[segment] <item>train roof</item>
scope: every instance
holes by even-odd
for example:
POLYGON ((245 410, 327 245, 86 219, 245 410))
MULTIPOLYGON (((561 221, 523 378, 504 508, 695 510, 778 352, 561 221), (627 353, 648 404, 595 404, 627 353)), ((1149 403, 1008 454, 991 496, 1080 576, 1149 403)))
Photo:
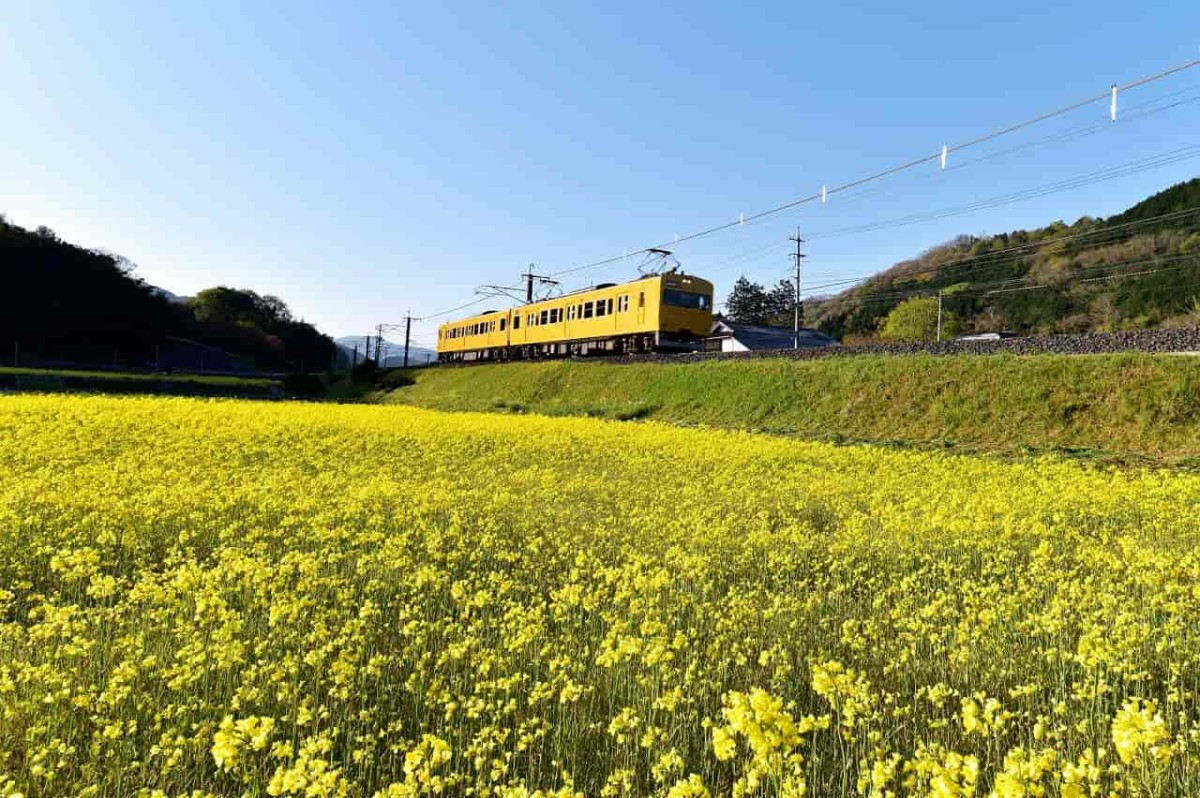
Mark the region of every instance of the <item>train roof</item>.
POLYGON ((686 281, 697 281, 707 286, 711 286, 710 282, 701 277, 680 272, 669 271, 661 273, 643 275, 623 283, 602 283, 592 286, 565 293, 561 295, 518 305, 506 311, 492 310, 487 310, 477 314, 445 322, 438 327, 454 326, 471 323, 498 313, 510 312, 518 309, 557 302, 567 298, 602 290, 607 290, 625 285, 633 285, 647 280, 664 279, 671 277, 682 278, 686 281))

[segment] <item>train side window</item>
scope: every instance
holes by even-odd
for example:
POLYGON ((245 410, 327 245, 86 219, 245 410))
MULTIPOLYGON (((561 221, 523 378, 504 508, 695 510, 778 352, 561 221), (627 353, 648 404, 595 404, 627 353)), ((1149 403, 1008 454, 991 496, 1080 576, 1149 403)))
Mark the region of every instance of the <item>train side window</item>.
POLYGON ((595 316, 600 317, 606 315, 606 305, 605 300, 601 299, 596 301, 595 316))
POLYGON ((645 292, 639 292, 639 300, 638 307, 642 309, 645 305, 645 292))
POLYGON ((505 331, 506 325, 506 319, 501 318, 499 322, 499 328, 501 332, 505 331))
POLYGON ((512 328, 513 330, 520 329, 521 319, 520 314, 513 315, 513 323, 512 328))
POLYGON ((570 305, 572 306, 568 306, 567 313, 567 320, 569 321, 575 319, 575 305, 570 305))
POLYGON ((586 302, 583 306, 583 315, 584 319, 593 317, 594 302, 586 302))
POLYGON ((539 317, 539 325, 544 325, 548 323, 548 310, 541 310, 539 317))
POLYGON ((607 311, 610 316, 613 312, 613 299, 609 298, 607 301, 607 311))

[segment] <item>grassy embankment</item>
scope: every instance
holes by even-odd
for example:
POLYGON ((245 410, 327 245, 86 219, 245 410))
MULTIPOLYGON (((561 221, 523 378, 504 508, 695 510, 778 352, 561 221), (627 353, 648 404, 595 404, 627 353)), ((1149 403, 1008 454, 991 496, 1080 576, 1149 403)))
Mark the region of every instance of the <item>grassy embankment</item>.
POLYGON ((88 392, 126 394, 158 394, 200 396, 218 396, 252 398, 279 398, 282 394, 282 384, 278 379, 208 375, 180 374, 154 374, 125 372, 85 371, 0 367, 0 391, 69 392, 88 392))
POLYGON ((446 410, 479 410, 657 420, 679 424, 745 429, 817 439, 944 447, 1007 454, 1047 450, 1091 458, 1154 463, 1200 465, 1200 358, 1167 355, 1025 356, 1000 355, 981 357, 865 357, 797 362, 786 360, 712 361, 689 364, 620 364, 564 361, 401 371, 385 374, 378 400, 446 410))

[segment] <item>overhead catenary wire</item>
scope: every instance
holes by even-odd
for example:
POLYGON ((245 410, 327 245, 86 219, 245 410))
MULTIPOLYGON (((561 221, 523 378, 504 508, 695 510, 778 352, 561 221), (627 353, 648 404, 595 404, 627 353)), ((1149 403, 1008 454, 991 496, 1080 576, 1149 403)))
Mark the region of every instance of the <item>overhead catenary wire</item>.
MULTIPOLYGON (((1014 245, 964 258, 960 258, 930 267, 905 270, 894 276, 898 278, 909 278, 938 272, 974 263, 990 266, 1003 264, 1007 260, 996 256, 1011 256, 1018 253, 1014 261, 1024 257, 1031 251, 1046 247, 1099 238, 1101 244, 1121 239, 1130 232, 1140 227, 1153 225, 1165 221, 1178 221, 1200 214, 1200 207, 1192 207, 1114 225, 1108 225, 1092 230, 1062 235, 1014 245)), ((879 275, 873 274, 836 280, 811 286, 811 290, 818 290, 846 285, 867 280, 879 275)), ((1087 244, 1092 247, 1099 242, 1091 240, 1087 244)))
POLYGON ((890 229, 931 220, 947 218, 1042 197, 1085 186, 1200 157, 1200 145, 1190 145, 1178 149, 1078 176, 1020 191, 988 198, 963 205, 875 222, 820 231, 814 231, 808 234, 813 239, 831 238, 850 234, 890 229))
MULTIPOLYGON (((1030 142, 1025 142, 1013 147, 949 166, 946 171, 950 172, 1046 144, 1073 140, 1083 136, 1114 129, 1115 125, 1106 121, 1099 123, 1093 123, 1030 142)), ((1188 86, 1131 106, 1123 114, 1117 125, 1126 124, 1189 103, 1200 101, 1200 94, 1166 104, 1161 103, 1200 88, 1200 84, 1192 84, 1188 86), (1139 109, 1145 109, 1138 113, 1132 113, 1139 109)), ((766 244, 734 254, 714 259, 714 265, 701 268, 696 271, 708 275, 720 273, 742 263, 760 259, 770 254, 779 254, 790 248, 781 240, 773 240, 766 244)), ((885 185, 852 194, 839 202, 839 208, 873 195, 897 191, 897 186, 885 185)), ((926 180, 941 177, 941 171, 915 176, 915 180, 926 180)), ((914 217, 908 224, 916 224, 927 219, 914 217)), ((975 208, 965 208, 962 212, 972 212, 975 208)), ((1155 168, 1161 164, 1151 164, 1146 168, 1155 168)), ((1067 190, 1076 186, 1065 186, 1059 190, 1067 190)), ((1012 202, 1021 201, 1027 198, 1014 198, 1012 202)), ((813 237, 819 237, 822 233, 816 232, 813 237)), ((1029 199, 1043 195, 1030 195, 1029 199)), ((1118 173, 1112 177, 1125 176, 1118 173)))
MULTIPOLYGON (((1124 262, 1103 264, 1082 269, 1068 279, 1023 285, 1033 279, 1028 276, 977 284, 948 296, 957 297, 979 297, 1019 291, 1063 288, 1073 284, 1125 278, 1200 267, 1200 255, 1184 254, 1169 256, 1152 256, 1124 262), (1134 272, 1121 271, 1128 268, 1142 268, 1147 266, 1156 267, 1134 272)), ((919 287, 842 298, 838 300, 840 306, 860 307, 875 304, 890 304, 913 297, 934 295, 937 290, 930 287, 919 287)))
MULTIPOLYGON (((726 229, 752 223, 791 208, 876 181, 941 157, 942 149, 931 154, 838 186, 823 186, 820 192, 747 215, 740 214, 738 220, 718 225, 683 236, 675 236, 672 241, 649 247, 627 251, 621 255, 550 273, 552 277, 572 273, 621 261, 657 248, 667 247, 709 236, 726 229)), ((945 153, 954 153, 1066 114, 1109 97, 1109 91, 1105 92, 996 130, 961 143, 945 147, 945 153)), ((949 171, 1049 142, 1068 139, 1111 127, 1107 122, 1058 134, 965 162, 950 164, 949 171)), ((1190 86, 1129 107, 1121 118, 1122 122, 1167 110, 1200 98, 1194 97, 1134 114, 1129 113, 1190 91, 1195 86, 1190 86)), ((1120 91, 1128 91, 1200 65, 1198 58, 1116 87, 1120 91)), ((413 318, 414 322, 436 319, 486 302, 490 297, 480 297, 471 301, 443 310, 413 318)), ((742 257, 752 257, 780 245, 772 243, 742 257)), ((837 284, 851 284, 864 278, 852 278, 837 284)), ((850 196, 856 198, 863 196, 863 191, 850 196)), ((729 266, 721 266, 715 271, 722 271, 729 266)), ((829 286, 813 286, 814 290, 829 286)), ((918 223, 914 220, 905 223, 918 223)))
MULTIPOLYGON (((662 249, 715 234, 826 197, 941 159, 944 154, 952 154, 984 143, 1110 98, 1110 88, 1101 93, 1093 95, 1022 121, 1007 125, 958 144, 946 145, 934 152, 840 185, 823 187, 815 193, 789 201, 755 213, 739 215, 736 219, 650 246, 627 251, 623 254, 553 272, 548 276, 561 276, 617 262, 654 249, 662 249)), ((1194 59, 1165 69, 1153 74, 1116 86, 1118 92, 1128 91, 1200 65, 1200 59, 1194 59)))

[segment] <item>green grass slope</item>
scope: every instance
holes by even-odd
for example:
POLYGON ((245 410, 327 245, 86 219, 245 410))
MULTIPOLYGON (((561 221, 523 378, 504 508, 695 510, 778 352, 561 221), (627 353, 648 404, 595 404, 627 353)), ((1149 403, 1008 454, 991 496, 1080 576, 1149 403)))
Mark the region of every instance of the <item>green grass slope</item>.
POLYGON ((59 392, 88 392, 122 394, 150 394, 258 398, 279 398, 283 391, 283 382, 270 378, 183 374, 156 374, 92 371, 58 370, 0 367, 0 391, 59 392))
POLYGON ((1200 462, 1200 358, 1168 355, 1026 356, 999 355, 966 357, 859 357, 796 362, 791 360, 709 361, 687 364, 619 364, 563 361, 397 371, 385 375, 378 400, 445 410, 475 410, 656 420, 797 435, 812 438, 948 446, 1005 453, 1048 449, 1129 461, 1200 462))

